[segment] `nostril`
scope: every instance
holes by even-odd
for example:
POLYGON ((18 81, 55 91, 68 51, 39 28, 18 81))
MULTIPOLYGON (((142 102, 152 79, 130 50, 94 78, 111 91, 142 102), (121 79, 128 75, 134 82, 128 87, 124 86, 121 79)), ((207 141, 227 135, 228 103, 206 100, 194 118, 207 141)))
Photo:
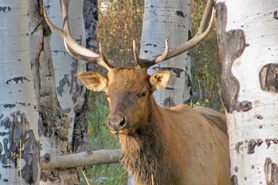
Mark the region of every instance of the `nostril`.
POLYGON ((122 117, 115 115, 111 116, 108 119, 108 124, 107 124, 110 129, 116 130, 123 129, 125 127, 126 123, 126 118, 124 116, 122 117))
POLYGON ((123 117, 122 121, 119 123, 120 127, 123 127, 124 126, 126 122, 125 117, 123 117))

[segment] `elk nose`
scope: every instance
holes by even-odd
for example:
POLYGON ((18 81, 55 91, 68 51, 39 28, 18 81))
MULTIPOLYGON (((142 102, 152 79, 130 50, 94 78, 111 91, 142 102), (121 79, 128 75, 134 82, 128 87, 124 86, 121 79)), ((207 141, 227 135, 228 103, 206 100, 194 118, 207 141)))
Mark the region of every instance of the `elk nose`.
POLYGON ((109 129, 113 130, 117 130, 117 131, 125 127, 126 125, 126 120, 124 116, 110 116, 108 119, 108 125, 109 129))

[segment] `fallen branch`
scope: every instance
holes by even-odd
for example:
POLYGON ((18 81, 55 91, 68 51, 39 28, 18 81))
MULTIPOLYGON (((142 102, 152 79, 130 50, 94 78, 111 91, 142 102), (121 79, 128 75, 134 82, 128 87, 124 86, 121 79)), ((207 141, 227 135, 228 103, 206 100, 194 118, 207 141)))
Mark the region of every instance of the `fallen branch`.
POLYGON ((64 155, 58 155, 60 156, 55 155, 51 155, 48 153, 44 155, 41 159, 41 163, 40 165, 42 170, 43 170, 66 169, 71 168, 81 167, 94 165, 99 164, 101 164, 118 163, 121 151, 120 149, 116 149, 112 150, 103 150, 84 152, 74 154, 64 155))

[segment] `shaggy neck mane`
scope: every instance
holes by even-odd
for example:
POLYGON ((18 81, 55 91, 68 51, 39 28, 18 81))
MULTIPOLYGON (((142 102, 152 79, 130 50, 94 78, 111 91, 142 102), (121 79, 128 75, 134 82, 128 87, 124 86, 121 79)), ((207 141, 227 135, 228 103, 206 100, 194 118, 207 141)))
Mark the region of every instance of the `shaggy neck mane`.
POLYGON ((157 109, 155 112, 153 108, 153 112, 149 116, 147 123, 143 123, 144 127, 137 130, 134 134, 130 135, 120 135, 119 138, 121 144, 122 152, 121 156, 120 161, 125 167, 129 172, 132 172, 134 178, 137 183, 142 184, 152 184, 152 176, 153 176, 155 184, 163 184, 163 182, 167 182, 166 176, 165 174, 170 171, 168 170, 169 166, 168 162, 170 161, 166 159, 165 151, 168 145, 162 131, 161 124, 163 117, 157 109))

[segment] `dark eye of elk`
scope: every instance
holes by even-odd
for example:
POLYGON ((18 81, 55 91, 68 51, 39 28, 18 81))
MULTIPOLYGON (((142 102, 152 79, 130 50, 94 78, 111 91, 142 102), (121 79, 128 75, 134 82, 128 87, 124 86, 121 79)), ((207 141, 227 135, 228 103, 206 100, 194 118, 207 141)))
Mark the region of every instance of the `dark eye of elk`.
POLYGON ((141 97, 145 97, 146 96, 148 92, 146 91, 143 92, 136 95, 140 98, 141 97))

